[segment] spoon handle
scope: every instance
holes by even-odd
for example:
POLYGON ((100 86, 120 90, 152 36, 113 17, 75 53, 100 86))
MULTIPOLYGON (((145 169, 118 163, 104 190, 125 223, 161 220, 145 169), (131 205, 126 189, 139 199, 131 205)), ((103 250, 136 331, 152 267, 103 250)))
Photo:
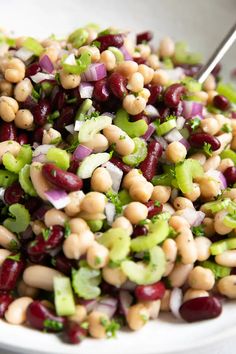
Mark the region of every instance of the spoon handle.
POLYGON ((198 80, 198 82, 203 83, 214 68, 222 58, 229 49, 236 39, 236 22, 216 49, 205 65, 200 69, 196 76, 196 80, 198 80))

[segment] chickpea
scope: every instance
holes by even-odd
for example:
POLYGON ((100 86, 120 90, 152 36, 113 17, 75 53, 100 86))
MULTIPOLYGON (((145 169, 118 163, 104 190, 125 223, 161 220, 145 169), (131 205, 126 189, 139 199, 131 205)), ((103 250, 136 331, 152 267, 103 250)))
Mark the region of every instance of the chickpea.
POLYGON ((88 192, 90 193, 86 194, 82 201, 80 205, 81 210, 85 211, 89 213, 101 213, 104 211, 106 200, 105 196, 101 193, 97 192, 88 192))
POLYGON ((160 66, 160 62, 158 56, 156 54, 152 54, 147 58, 147 62, 146 60, 148 66, 152 68, 154 70, 158 69, 160 66))
POLYGON ((188 199, 183 197, 179 197, 175 198, 175 199, 173 203, 174 208, 177 210, 181 210, 187 208, 192 208, 194 209, 193 203, 188 199))
POLYGON ((143 204, 139 202, 132 202, 126 206, 124 210, 124 215, 132 224, 136 224, 140 221, 146 219, 148 214, 148 210, 146 206, 143 204))
POLYGON ((91 180, 91 186, 92 190, 103 193, 106 193, 112 186, 112 179, 107 169, 102 167, 96 168, 92 175, 91 180))
POLYGON ((99 49, 95 46, 83 46, 78 49, 78 54, 81 55, 83 53, 89 53, 91 56, 91 61, 94 62, 98 62, 100 59, 100 53, 99 49))
POLYGON ((192 288, 188 289, 185 293, 183 298, 183 302, 185 302, 195 298, 204 297, 210 296, 208 295, 210 294, 206 291, 204 290, 190 289, 192 288))
POLYGON ((139 72, 137 72, 132 74, 128 82, 127 88, 133 92, 137 93, 138 92, 142 90, 144 85, 144 79, 143 75, 139 72))
POLYGON ((194 95, 199 98, 203 105, 207 105, 208 99, 208 93, 204 91, 197 91, 199 92, 195 92, 194 95))
POLYGON ((109 252, 107 248, 102 245, 99 244, 95 242, 88 248, 87 255, 87 261, 90 267, 96 269, 100 269, 104 267, 108 264, 109 258, 109 252))
POLYGON ((128 310, 127 316, 126 317, 129 328, 135 331, 140 329, 148 322, 150 315, 148 310, 145 306, 144 304, 140 303, 130 307, 128 310))
POLYGON ((1 80, 0 83, 0 95, 3 96, 12 96, 13 92, 13 87, 12 83, 9 82, 5 80, 1 80))
POLYGON ((215 155, 217 156, 213 156, 207 159, 207 160, 203 166, 204 171, 215 170, 217 169, 219 165, 221 160, 220 157, 221 156, 215 155))
POLYGON ((29 296, 31 298, 36 298, 38 295, 38 289, 35 288, 27 285, 25 283, 22 279, 18 284, 17 287, 17 291, 20 297, 25 296, 29 296))
POLYGON ((86 230, 78 234, 70 234, 65 240, 63 244, 63 251, 66 257, 70 259, 74 259, 78 260, 82 255, 86 253, 89 247, 93 244, 94 240, 94 235, 90 230, 86 230))
POLYGON ((75 313, 73 315, 69 316, 69 319, 74 322, 78 323, 78 324, 82 322, 86 319, 87 315, 87 311, 85 307, 86 306, 79 305, 75 305, 75 313))
POLYGON ((132 153, 135 147, 134 141, 122 130, 118 127, 114 125, 112 125, 102 130, 104 135, 105 135, 108 140, 110 144, 114 144, 114 148, 120 155, 124 156, 128 155, 132 153))
POLYGON ((125 189, 129 189, 136 179, 139 180, 140 177, 140 181, 146 181, 146 180, 142 174, 138 169, 133 169, 125 175, 123 181, 123 186, 125 189))
POLYGON ((168 277, 172 287, 180 287, 184 285, 187 279, 189 274, 193 268, 193 264, 188 264, 176 263, 176 264, 173 270, 168 277))
POLYGON ((87 27, 86 29, 88 33, 88 37, 86 41, 87 44, 89 44, 94 41, 97 37, 97 31, 92 28, 87 27))
POLYGON ((46 48, 45 49, 43 53, 40 57, 41 60, 46 54, 49 57, 52 63, 56 63, 57 60, 59 55, 59 51, 60 49, 56 47, 54 46, 56 45, 52 45, 46 48))
POLYGON ((163 205, 163 212, 167 212, 171 215, 173 215, 175 212, 174 208, 170 205, 172 204, 166 203, 164 204, 163 205))
POLYGON ((123 107, 128 113, 132 115, 136 115, 140 113, 144 110, 146 106, 146 102, 144 98, 137 96, 139 97, 135 97, 133 94, 129 94, 124 98, 123 103, 123 107))
POLYGON ((171 194, 171 187, 167 186, 158 185, 153 188, 153 191, 151 197, 152 200, 156 201, 156 200, 162 203, 166 203, 169 199, 171 194))
POLYGON ((201 236, 199 236, 194 239, 197 251, 197 260, 199 261, 203 261, 207 260, 210 256, 210 247, 212 243, 207 237, 201 236))
POLYGON ((78 87, 80 83, 81 79, 79 75, 73 74, 69 74, 61 70, 59 74, 60 74, 60 80, 61 84, 64 89, 72 89, 78 87))
POLYGON ((221 153, 227 146, 227 145, 231 143, 232 139, 232 133, 226 133, 222 134, 218 136, 217 137, 218 141, 219 139, 220 144, 221 144, 219 149, 214 151, 213 150, 212 156, 215 156, 221 154, 221 153))
POLYGON ((210 269, 201 267, 202 266, 197 266, 189 273, 188 278, 188 283, 191 288, 199 290, 211 290, 213 287, 215 283, 215 278, 213 273, 210 269))
POLYGON ((147 88, 143 88, 138 94, 138 97, 143 98, 145 101, 147 103, 150 96, 150 92, 147 88))
POLYGON ((227 215, 227 211, 223 210, 221 210, 215 214, 214 221, 214 228, 217 233, 221 235, 225 235, 231 232, 232 230, 233 229, 229 227, 224 224, 223 221, 224 217, 227 215))
POLYGON ((171 272, 174 267, 174 263, 176 259, 177 255, 177 249, 176 242, 172 239, 167 239, 163 242, 162 247, 163 251, 164 251, 167 263, 166 265, 166 269, 164 275, 164 276, 168 276, 171 272))
POLYGON ((89 334, 94 338, 100 339, 106 337, 106 328, 105 324, 109 324, 109 320, 108 316, 104 313, 96 311, 92 311, 88 316, 89 330, 89 334))
POLYGON ((5 96, 1 96, 0 99, 0 117, 6 122, 10 122, 14 120, 17 112, 19 108, 18 104, 16 100, 10 97, 5 96))
POLYGON ((135 181, 131 186, 129 192, 130 195, 133 200, 138 201, 144 203, 148 201, 151 197, 153 191, 153 187, 152 183, 145 181, 135 181))
POLYGON ((208 117, 210 118, 206 118, 202 120, 201 121, 201 127, 204 132, 209 134, 214 135, 219 132, 220 129, 218 121, 214 118, 208 117))
POLYGON ((148 58, 151 53, 151 49, 149 45, 147 44, 141 44, 137 45, 138 52, 141 58, 146 59, 148 58))
POLYGON ((220 254, 215 257, 215 262, 220 265, 228 267, 236 267, 236 250, 227 250, 220 254))
POLYGON ((207 91, 208 95, 207 105, 208 104, 212 104, 213 102, 214 97, 219 94, 218 93, 218 92, 214 90, 209 90, 211 91, 207 91))
POLYGON ((81 208, 81 203, 85 195, 84 195, 83 191, 73 191, 75 192, 70 192, 68 195, 70 199, 70 201, 68 205, 64 208, 66 215, 67 215, 71 217, 75 216, 80 212, 81 208))
POLYGON ((181 256, 181 260, 183 264, 191 264, 195 262, 197 258, 197 251, 193 236, 191 230, 188 228, 182 228, 179 232, 178 236, 175 238, 179 254, 181 256))
POLYGON ((196 160, 202 165, 204 165, 205 161, 206 163, 206 158, 205 154, 201 153, 196 153, 192 155, 191 154, 190 158, 196 160))
POLYGON ((107 283, 119 288, 120 286, 126 282, 127 278, 127 276, 125 275, 120 267, 112 268, 110 268, 107 266, 102 269, 102 276, 103 278, 107 283))
POLYGON ((236 275, 229 275, 219 280, 217 286, 219 293, 226 296, 231 299, 236 299, 236 275))
POLYGON ((17 111, 14 122, 17 127, 23 129, 29 129, 33 127, 33 124, 34 118, 31 112, 27 109, 21 109, 17 111))
POLYGON ((31 95, 33 88, 33 86, 29 78, 25 78, 25 79, 16 84, 15 88, 14 89, 14 95, 15 99, 19 102, 24 102, 27 98, 27 97, 31 95))
POLYGON ((223 191, 223 197, 225 198, 229 198, 233 200, 236 199, 236 188, 232 188, 229 190, 225 189, 227 190, 223 191))
POLYGON ((61 133, 58 131, 52 128, 49 128, 49 130, 45 130, 43 131, 43 135, 42 144, 52 144, 56 142, 57 141, 61 141, 61 133))
POLYGON ((231 146, 230 144, 231 148, 231 149, 236 150, 236 137, 233 137, 232 141, 231 142, 231 146))
POLYGON ((183 228, 189 228, 190 226, 188 222, 182 217, 177 215, 173 215, 169 220, 169 225, 177 231, 177 232, 183 228))
POLYGON ((119 63, 117 63, 116 71, 117 71, 125 77, 128 78, 134 73, 138 71, 138 64, 132 60, 128 61, 124 61, 119 63))
POLYGON ((46 228, 44 223, 43 222, 39 220, 36 220, 31 223, 32 230, 35 235, 38 235, 46 228))
POLYGON ((185 146, 179 142, 178 141, 174 141, 167 146, 166 153, 166 158, 171 162, 176 163, 180 162, 184 160, 187 154, 187 151, 185 146))
POLYGON ((216 82, 214 77, 211 73, 204 82, 203 85, 204 90, 206 91, 215 90, 216 86, 216 82))
POLYGON ((9 257, 11 253, 10 251, 6 249, 0 248, 0 266, 2 265, 4 261, 8 258, 8 255, 9 257))
POLYGON ((172 57, 174 55, 175 51, 175 44, 173 40, 169 37, 164 37, 160 42, 159 53, 161 57, 172 57))
POLYGON ((45 213, 44 218, 45 225, 48 227, 56 225, 64 226, 65 223, 68 219, 67 215, 62 211, 54 208, 52 208, 45 213))
POLYGON ((228 167, 232 167, 234 166, 234 162, 229 158, 224 158, 226 159, 222 159, 218 167, 218 170, 223 173, 224 173, 224 172, 228 167))
POLYGON ((204 232, 207 237, 210 237, 214 235, 215 233, 214 223, 213 219, 212 219, 208 217, 207 217, 203 220, 204 232))
POLYGON ((83 219, 79 218, 73 218, 69 220, 69 225, 72 233, 76 233, 79 234, 86 230, 89 230, 89 228, 87 224, 83 219))
POLYGON ((125 217, 124 216, 120 216, 119 218, 118 216, 112 224, 112 228, 122 228, 126 230, 129 234, 130 236, 133 232, 133 228, 132 225, 129 220, 125 217))
POLYGON ((212 199, 220 194, 220 185, 217 181, 213 180, 212 180, 207 177, 205 179, 203 176, 199 182, 201 192, 201 196, 206 200, 212 200, 212 199))
POLYGON ((152 82, 154 84, 158 84, 164 86, 166 86, 169 80, 169 78, 168 74, 165 70, 161 69, 157 69, 154 73, 154 74, 152 82))
MULTIPOLYGON (((220 130, 221 130, 223 126, 226 122, 226 119, 224 115, 220 114, 216 114, 214 118, 215 118, 216 122, 217 121, 220 128, 220 130)), ((216 94, 218 94, 217 91, 216 94)))
POLYGON ((148 66, 144 64, 140 64, 138 67, 138 72, 143 75, 142 76, 144 80, 144 85, 146 85, 150 83, 152 81, 154 73, 154 70, 148 66))
POLYGON ((161 298, 161 303, 160 310, 164 312, 170 311, 170 302, 171 290, 167 289, 166 290, 162 299, 161 298))
POLYGON ((28 297, 24 296, 26 297, 21 297, 15 300, 9 305, 7 310, 5 313, 5 318, 7 322, 12 324, 17 325, 23 324, 26 320, 26 312, 28 307, 33 300, 31 299, 33 298, 28 297))
POLYGON ((109 50, 106 50, 102 52, 100 58, 100 62, 104 64, 105 66, 107 71, 110 71, 114 69, 116 65, 116 58, 114 54, 109 50))
POLYGON ((95 135, 93 139, 87 142, 84 142, 83 145, 85 145, 87 147, 92 149, 94 153, 96 153, 103 152, 107 150, 109 145, 107 138, 102 134, 99 133, 95 135))
POLYGON ((96 220, 101 220, 101 221, 105 219, 106 219, 106 217, 104 213, 91 213, 84 211, 82 211, 77 215, 81 218, 87 221, 96 220))
POLYGON ((16 58, 12 58, 8 60, 4 74, 6 80, 13 83, 17 83, 24 79, 25 75, 25 65, 20 59, 16 58))
POLYGON ((200 196, 201 192, 200 189, 199 184, 195 183, 193 183, 193 188, 192 192, 186 193, 185 192, 184 197, 188 199, 193 202, 197 200, 200 196))

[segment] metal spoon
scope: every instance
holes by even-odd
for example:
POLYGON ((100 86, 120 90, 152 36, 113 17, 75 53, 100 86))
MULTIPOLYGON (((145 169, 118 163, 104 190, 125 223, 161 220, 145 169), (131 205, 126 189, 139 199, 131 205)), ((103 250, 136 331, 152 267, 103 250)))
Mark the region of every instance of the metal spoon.
POLYGON ((196 77, 199 83, 203 83, 218 63, 223 57, 232 45, 236 39, 236 22, 216 49, 205 65, 202 66, 202 67, 197 74, 196 77))

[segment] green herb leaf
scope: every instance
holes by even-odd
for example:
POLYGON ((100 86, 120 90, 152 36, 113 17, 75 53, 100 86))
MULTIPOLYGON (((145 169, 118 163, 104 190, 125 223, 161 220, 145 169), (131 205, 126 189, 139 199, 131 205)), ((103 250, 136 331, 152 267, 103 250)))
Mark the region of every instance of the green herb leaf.
POLYGON ((197 236, 204 236, 205 234, 204 230, 204 226, 203 225, 199 225, 199 226, 192 227, 192 232, 195 236, 199 237, 197 236))
POLYGON ((18 250, 19 249, 19 245, 17 241, 13 239, 10 241, 9 247, 10 251, 12 251, 13 252, 18 250))
POLYGON ((149 223, 147 219, 145 219, 140 221, 139 222, 138 224, 142 226, 143 226, 149 223))
POLYGON ((6 258, 9 259, 16 261, 20 261, 21 257, 21 255, 22 254, 18 253, 14 255, 10 255, 6 258))
POLYGON ((62 62, 62 66, 65 72, 72 74, 78 74, 78 75, 86 71, 88 67, 91 63, 91 54, 87 52, 85 52, 81 54, 81 56, 77 59, 75 59, 76 63, 76 65, 73 65, 67 64, 64 62, 62 62))
POLYGON ((154 206, 159 207, 161 206, 161 203, 159 201, 155 201, 154 204, 154 206))
POLYGON ((24 47, 35 54, 36 56, 40 56, 42 53, 44 49, 42 45, 35 39, 31 37, 28 37, 23 43, 23 47, 24 47))
POLYGON ((116 332, 120 329, 120 325, 117 321, 113 320, 109 321, 105 318, 101 318, 100 321, 101 325, 105 327, 105 331, 106 331, 107 338, 116 338, 116 332))
POLYGON ((51 114, 49 115, 47 119, 48 123, 52 123, 60 116, 60 112, 58 110, 56 111, 55 111, 51 114))
POLYGON ((222 126, 222 129, 220 129, 224 132, 228 133, 232 132, 232 129, 230 125, 226 123, 222 126))
POLYGON ((205 142, 203 146, 203 150, 206 154, 207 156, 211 157, 212 155, 212 149, 211 144, 205 142))
POLYGON ((112 204, 114 204, 116 211, 116 213, 120 214, 122 211, 122 204, 119 198, 119 195, 111 190, 106 193, 106 196, 112 204))
POLYGON ((65 227, 64 235, 66 239, 71 233, 71 229, 68 221, 67 220, 64 224, 64 229, 65 227))
POLYGON ((59 322, 54 320, 46 319, 43 324, 43 325, 46 330, 61 331, 63 328, 63 323, 59 322))
POLYGON ((189 124, 193 131, 194 131, 200 126, 201 120, 197 117, 195 118, 190 120, 189 123, 189 124))
POLYGON ((89 325, 89 324, 86 320, 85 322, 83 322, 79 325, 84 329, 88 329, 89 325))
POLYGON ((43 229, 42 231, 42 235, 45 241, 49 241, 48 240, 50 236, 51 232, 50 228, 46 228, 48 229, 43 229))

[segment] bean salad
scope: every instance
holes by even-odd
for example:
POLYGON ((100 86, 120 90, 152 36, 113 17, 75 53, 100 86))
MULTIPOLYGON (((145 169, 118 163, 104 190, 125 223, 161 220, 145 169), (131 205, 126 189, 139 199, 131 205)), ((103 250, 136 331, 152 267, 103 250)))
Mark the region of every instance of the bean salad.
POLYGON ((194 78, 201 66, 201 56, 189 50, 185 42, 176 42, 165 36, 156 48, 152 42, 153 35, 149 31, 138 34, 134 40, 129 33, 111 27, 104 30, 93 24, 73 31, 67 38, 58 38, 54 35, 44 40, 28 37, 13 38, 1 32, 0 56, 0 315, 9 324, 28 326, 41 331, 54 332, 63 340, 72 344, 80 343, 85 337, 103 338, 115 337, 118 330, 127 325, 133 332, 140 329, 150 320, 158 320, 159 313, 169 311, 181 321, 192 322, 216 318, 221 315, 223 302, 236 297, 236 91, 232 86, 221 81, 218 65, 201 86, 194 78))

